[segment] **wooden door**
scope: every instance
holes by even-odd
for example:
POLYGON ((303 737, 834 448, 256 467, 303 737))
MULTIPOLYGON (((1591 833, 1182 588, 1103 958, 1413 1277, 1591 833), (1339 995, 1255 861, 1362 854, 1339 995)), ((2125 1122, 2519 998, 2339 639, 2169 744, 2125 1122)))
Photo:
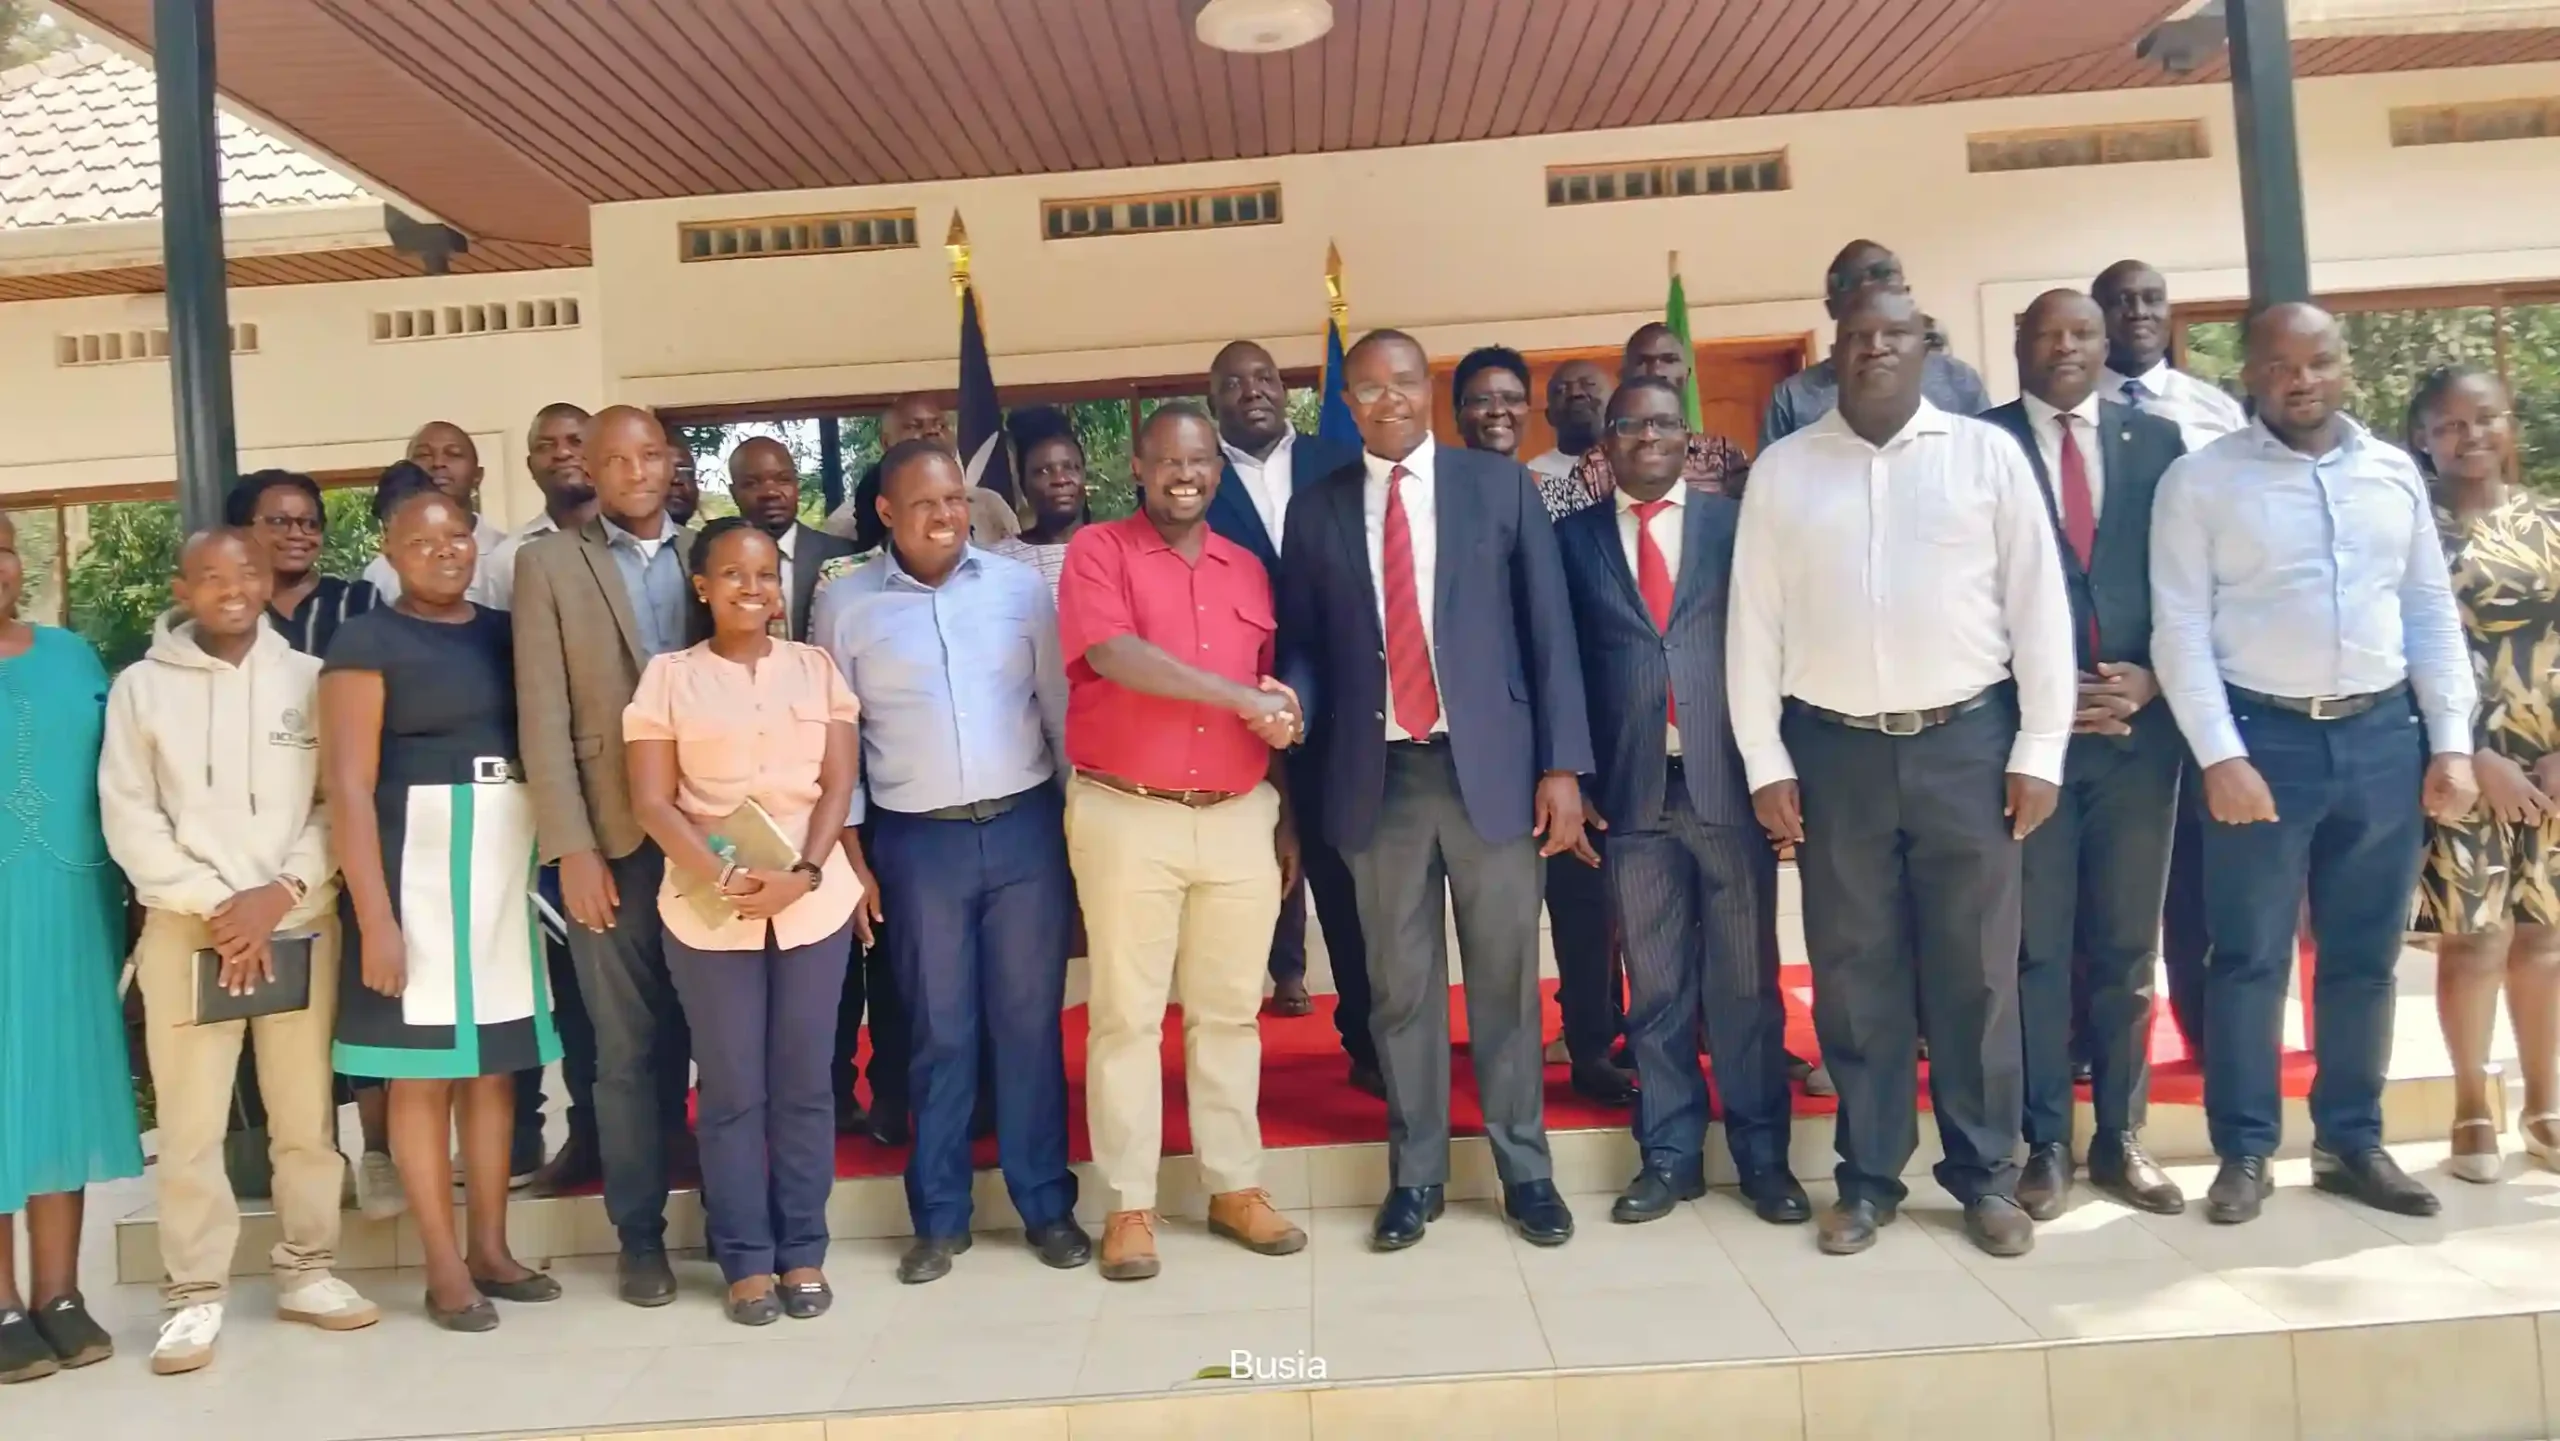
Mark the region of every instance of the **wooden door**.
MULTIPOLYGON (((1696 346, 1694 363, 1705 429, 1737 444, 1748 454, 1756 454, 1760 421, 1778 384, 1804 366, 1805 343, 1801 337, 1770 337, 1704 342, 1696 346)), ((1530 367, 1530 415, 1521 448, 1522 459, 1545 453, 1556 444, 1544 412, 1547 381, 1558 366, 1573 360, 1595 360, 1614 375, 1623 353, 1616 346, 1531 352, 1523 355, 1530 367)), ((1451 380, 1460 356, 1446 356, 1432 361, 1434 432, 1442 444, 1460 445, 1451 380)))

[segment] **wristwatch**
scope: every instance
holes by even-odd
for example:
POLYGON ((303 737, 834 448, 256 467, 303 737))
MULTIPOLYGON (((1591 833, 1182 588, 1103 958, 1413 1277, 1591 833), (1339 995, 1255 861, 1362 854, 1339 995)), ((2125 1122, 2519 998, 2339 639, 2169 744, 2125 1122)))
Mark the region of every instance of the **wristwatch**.
POLYGON ((276 876, 276 883, 281 885, 288 891, 293 903, 299 904, 306 898, 308 887, 301 879, 288 873, 276 876))
POLYGON ((804 859, 794 864, 790 869, 792 873, 805 875, 808 879, 809 887, 813 892, 823 883, 823 870, 818 864, 804 859))

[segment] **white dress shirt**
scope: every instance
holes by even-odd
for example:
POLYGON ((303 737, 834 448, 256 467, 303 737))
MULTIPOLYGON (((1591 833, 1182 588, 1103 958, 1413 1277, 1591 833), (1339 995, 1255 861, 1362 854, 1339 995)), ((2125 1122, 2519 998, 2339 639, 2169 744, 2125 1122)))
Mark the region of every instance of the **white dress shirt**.
POLYGON ((2100 395, 2177 424, 2189 453, 2200 450, 2222 436, 2245 428, 2250 422, 2239 401, 2213 385, 2171 367, 2164 359, 2138 377, 2128 377, 2110 368, 2101 372, 2100 395))
POLYGON ((1294 488, 1293 451, 1296 432, 1293 427, 1286 429, 1267 457, 1257 457, 1220 439, 1220 446, 1259 515, 1276 555, 1283 545, 1285 516, 1294 488))
POLYGON ((2174 463, 2160 482, 2152 528, 2153 653, 2162 688, 2199 764, 2207 767, 2248 753, 2231 715, 2227 686, 2296 699, 2365 695, 2410 682, 2434 753, 2471 753, 2476 684, 2428 492, 2413 460, 2342 414, 2339 446, 2318 458, 2302 455, 2256 423, 2174 463))
POLYGON ((1559 449, 1550 450, 1526 462, 1527 467, 1536 475, 1561 481, 1570 477, 1579 459, 1578 455, 1570 455, 1559 449))
POLYGON ((515 562, 519 553, 524 546, 540 536, 558 532, 559 526, 546 510, 524 526, 506 536, 484 560, 487 589, 494 598, 484 603, 493 609, 511 610, 515 562))
MULTIPOLYGON (((1435 441, 1427 434, 1419 446, 1399 463, 1364 452, 1363 459, 1367 477, 1363 489, 1363 512, 1367 554, 1383 639, 1386 630, 1383 549, 1387 486, 1390 472, 1399 464, 1408 472, 1399 490, 1410 534, 1416 596, 1427 652, 1431 657, 1434 685, 1442 698, 1431 734, 1445 734, 1448 730, 1445 691, 1439 684, 1436 659, 1435 577, 1436 567, 1435 441)), ((1384 734, 1391 743, 1416 739, 1399 724, 1393 702, 1393 682, 1389 675, 1384 734)))
POLYGON ((2099 439, 2100 396, 2094 392, 2069 412, 2064 412, 2031 393, 2022 396, 2059 515, 2062 497, 2061 430, 2066 418, 2073 428, 2073 439, 2081 455, 2091 497, 2093 523, 2103 515, 2105 492, 2103 448, 2099 439))
MULTIPOLYGON (((513 537, 484 516, 474 516, 473 534, 476 550, 474 578, 466 590, 465 599, 490 610, 509 610, 512 590, 513 537)), ((377 555, 363 570, 360 577, 373 585, 385 606, 398 600, 403 587, 387 558, 377 555)))
MULTIPOLYGON (((1676 597, 1682 557, 1685 526, 1685 504, 1690 487, 1684 482, 1675 482, 1661 499, 1669 502, 1669 507, 1656 513, 1645 526, 1661 554, 1676 597)), ((1620 540, 1631 579, 1640 578, 1639 521, 1634 511, 1636 500, 1621 488, 1614 491, 1620 540)), ((1676 757, 1682 754, 1678 725, 1666 723, 1666 756, 1676 757)))
POLYGON ((1835 411, 1763 451, 1744 496, 1731 583, 1727 684, 1736 736, 1753 790, 1796 775, 1780 731, 1786 697, 1853 717, 1930 709, 1957 704, 2014 675, 2021 722, 2006 769, 2059 784, 2073 718, 2077 682, 2070 612, 2049 514, 2024 454, 2006 433, 1983 421, 1949 415, 1924 401, 1908 424, 1881 448, 1867 442, 1835 411))

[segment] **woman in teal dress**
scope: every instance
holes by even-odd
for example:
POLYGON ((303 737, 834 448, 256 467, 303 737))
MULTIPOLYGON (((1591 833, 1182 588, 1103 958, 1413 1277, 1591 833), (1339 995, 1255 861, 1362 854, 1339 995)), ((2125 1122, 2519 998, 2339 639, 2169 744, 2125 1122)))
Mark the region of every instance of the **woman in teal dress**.
POLYGON ((15 618, 24 582, 14 525, 0 513, 0 1105, 8 1108, 0 1124, 0 1383, 29 1380, 106 1359, 113 1344, 86 1312, 76 1282, 85 1185, 140 1174, 144 1169, 116 981, 126 949, 122 882, 104 847, 95 786, 108 679, 90 646, 63 630, 29 625, 15 618), (31 1272, 23 1290, 16 1274, 14 1217, 24 1212, 31 1272))

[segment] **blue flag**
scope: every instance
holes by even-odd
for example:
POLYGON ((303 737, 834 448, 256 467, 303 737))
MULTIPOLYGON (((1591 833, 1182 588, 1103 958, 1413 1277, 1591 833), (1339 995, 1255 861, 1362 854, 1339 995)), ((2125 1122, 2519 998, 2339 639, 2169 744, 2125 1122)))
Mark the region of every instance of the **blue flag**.
POLYGON ((1356 448, 1361 444, 1360 434, 1347 401, 1342 393, 1345 343, 1339 322, 1328 319, 1326 357, 1321 387, 1318 435, 1328 441, 1337 441, 1356 448))

